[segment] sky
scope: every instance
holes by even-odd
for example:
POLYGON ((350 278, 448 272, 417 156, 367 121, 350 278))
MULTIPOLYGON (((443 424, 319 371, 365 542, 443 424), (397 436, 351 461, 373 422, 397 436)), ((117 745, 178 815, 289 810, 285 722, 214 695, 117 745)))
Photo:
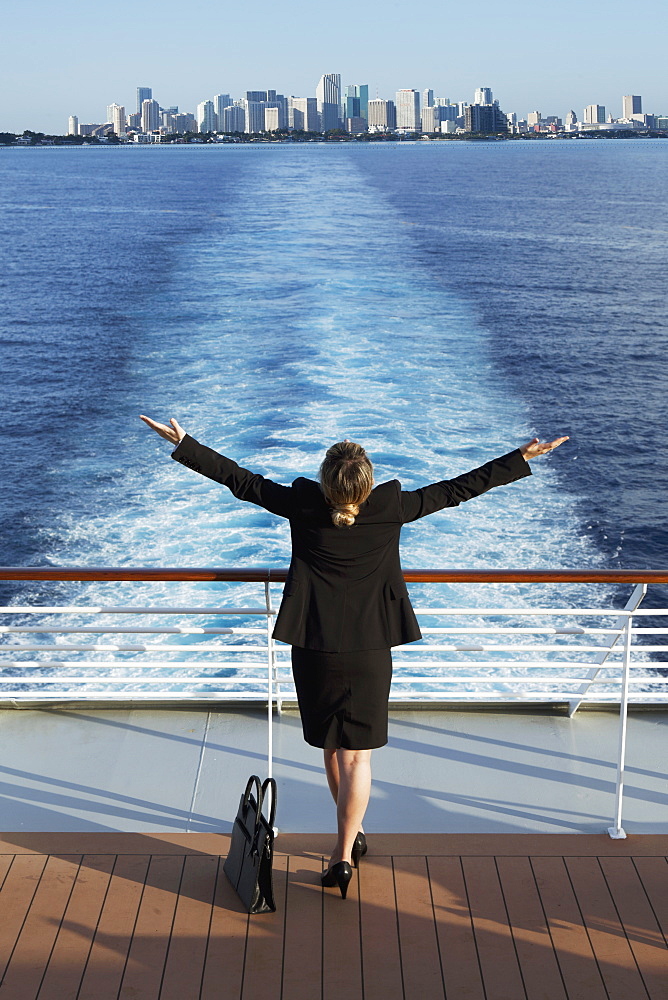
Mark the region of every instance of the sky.
POLYGON ((109 103, 124 104, 128 113, 136 110, 136 87, 149 85, 160 105, 194 113, 197 104, 220 92, 245 97, 245 91, 271 88, 286 95, 312 96, 322 73, 341 73, 342 85, 368 83, 370 96, 392 99, 399 88, 433 89, 436 96, 472 102, 475 87, 491 87, 503 110, 525 116, 529 110, 562 117, 573 107, 580 119, 584 105, 599 103, 615 116, 620 116, 622 94, 641 94, 645 113, 668 113, 665 66, 665 44, 668 16, 665 0, 608 0, 553 0, 507 0, 503 3, 486 0, 410 4, 403 0, 342 0, 337 5, 285 0, 281 3, 256 0, 251 5, 204 0, 149 2, 116 1, 111 5, 83 0, 3 0, 3 56, 0 68, 0 131, 34 130, 57 134, 66 133, 68 116, 76 113, 81 123, 103 123, 109 103))

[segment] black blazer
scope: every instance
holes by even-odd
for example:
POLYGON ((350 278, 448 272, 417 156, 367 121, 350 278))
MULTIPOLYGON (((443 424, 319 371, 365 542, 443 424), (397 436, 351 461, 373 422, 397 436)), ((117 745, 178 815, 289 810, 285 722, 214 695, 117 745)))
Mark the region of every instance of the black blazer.
POLYGON ((405 584, 399 558, 400 526, 447 507, 452 507, 492 489, 532 474, 519 449, 460 476, 412 491, 403 491, 397 479, 375 487, 351 528, 335 528, 319 484, 299 477, 288 488, 249 471, 186 435, 171 455, 179 463, 229 488, 237 498, 253 503, 290 521, 293 554, 273 635, 278 640, 305 648, 335 652, 385 648, 422 638, 405 584))

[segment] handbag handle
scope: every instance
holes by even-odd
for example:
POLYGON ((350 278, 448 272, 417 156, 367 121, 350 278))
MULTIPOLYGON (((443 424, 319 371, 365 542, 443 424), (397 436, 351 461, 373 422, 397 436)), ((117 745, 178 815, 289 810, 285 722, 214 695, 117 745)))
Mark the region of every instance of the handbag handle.
POLYGON ((263 808, 268 788, 271 790, 271 797, 270 812, 267 821, 270 828, 273 829, 275 824, 276 809, 277 801, 277 787, 275 779, 271 778, 268 778, 263 782, 261 790, 262 798, 261 808, 263 808))
POLYGON ((263 789, 258 775, 251 775, 248 780, 242 801, 242 809, 245 816, 249 806, 249 801, 251 793, 254 787, 256 793, 257 811, 259 816, 262 806, 263 789))

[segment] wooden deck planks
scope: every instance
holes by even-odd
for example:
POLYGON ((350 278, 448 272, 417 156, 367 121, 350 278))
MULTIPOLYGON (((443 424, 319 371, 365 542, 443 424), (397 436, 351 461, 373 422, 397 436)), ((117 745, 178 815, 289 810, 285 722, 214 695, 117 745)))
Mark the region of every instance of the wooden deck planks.
POLYGON ((92 945, 84 972, 77 1000, 116 1000, 118 995, 133 934, 150 861, 150 855, 136 856, 129 855, 116 858, 103 909, 96 927, 92 945))
POLYGON ((109 855, 83 856, 72 891, 45 973, 39 992, 40 1000, 69 1000, 77 995, 86 966, 96 928, 104 903, 111 877, 115 858, 109 855))
MULTIPOLYGON (((561 856, 521 856, 515 842, 510 855, 503 854, 504 838, 498 838, 499 855, 449 854, 375 854, 373 841, 343 900, 336 888, 323 890, 319 883, 324 858, 315 852, 275 855, 274 877, 278 912, 248 917, 226 879, 219 854, 192 851, 148 855, 94 853, 47 856, 33 852, 0 855, 0 999, 21 1000, 261 1000, 599 1000, 668 1000, 668 864, 664 856, 649 856, 646 851, 576 855, 577 838, 568 837, 561 856)), ((527 847, 535 847, 537 838, 527 836, 527 847)))
POLYGON ((404 994, 402 985, 401 960, 392 857, 368 857, 361 862, 359 870, 360 886, 360 911, 363 983, 364 987, 364 1000, 403 1000, 404 994))
POLYGON ((13 1000, 32 1000, 37 995, 70 898, 81 860, 78 856, 66 856, 61 858, 49 857, 41 875, 35 893, 31 900, 6 973, 2 983, 2 991, 13 1000))

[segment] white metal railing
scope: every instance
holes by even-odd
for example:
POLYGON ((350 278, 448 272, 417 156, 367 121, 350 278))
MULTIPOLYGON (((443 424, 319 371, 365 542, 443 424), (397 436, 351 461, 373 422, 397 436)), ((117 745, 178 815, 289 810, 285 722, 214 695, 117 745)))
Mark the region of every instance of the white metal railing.
MULTIPOLYGON (((222 704, 257 701, 267 704, 270 774, 272 753, 272 711, 296 699, 289 666, 289 648, 271 638, 276 609, 270 585, 285 577, 285 571, 163 571, 101 571, 45 570, 0 570, 0 579, 30 579, 48 572, 48 579, 108 580, 148 579, 192 580, 207 572, 210 579, 260 584, 263 599, 231 604, 186 605, 29 604, 0 606, 0 703, 25 704, 81 701, 150 703, 199 702, 222 704)), ((638 581, 622 610, 609 606, 565 607, 454 607, 419 605, 416 610, 424 637, 421 642, 395 648, 391 701, 398 704, 491 703, 568 704, 571 716, 584 703, 620 705, 617 796, 611 836, 624 837, 621 819, 628 704, 660 705, 668 702, 668 609, 640 609, 648 584, 638 581), (650 615, 666 625, 642 627, 643 618, 650 615), (648 636, 664 637, 662 642, 647 643, 648 636)), ((481 571, 415 571, 405 576, 424 582, 481 578, 481 571)), ((484 582, 507 579, 545 582, 545 574, 514 571, 487 571, 484 582)), ((602 580, 601 575, 558 571, 559 583, 565 578, 602 580)), ((646 572, 651 582, 668 582, 668 573, 646 572)))

